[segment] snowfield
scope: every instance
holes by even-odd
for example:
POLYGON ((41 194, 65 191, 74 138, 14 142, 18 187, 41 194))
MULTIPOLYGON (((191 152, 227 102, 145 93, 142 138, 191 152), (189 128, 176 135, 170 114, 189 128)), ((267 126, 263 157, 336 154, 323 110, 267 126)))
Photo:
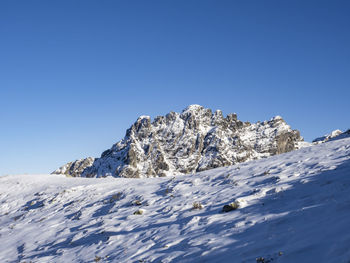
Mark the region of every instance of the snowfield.
POLYGON ((7 176, 0 178, 0 262, 183 262, 350 262, 350 137, 263 159, 189 175, 182 175, 174 177, 136 179, 126 178, 68 178, 61 175, 29 175, 7 176), (239 204, 239 208, 229 212, 222 212, 223 206, 235 201, 239 204))

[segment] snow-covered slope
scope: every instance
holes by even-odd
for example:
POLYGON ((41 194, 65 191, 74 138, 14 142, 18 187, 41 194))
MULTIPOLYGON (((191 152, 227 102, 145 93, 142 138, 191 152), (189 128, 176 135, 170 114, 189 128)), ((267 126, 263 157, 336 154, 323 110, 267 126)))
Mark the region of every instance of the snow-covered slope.
POLYGON ((0 177, 0 262, 221 262, 349 262, 350 258, 350 137, 267 158, 202 172, 192 175, 181 175, 174 177, 146 178, 142 179, 126 178, 70 178, 60 175, 32 175, 0 177), (234 201, 240 205, 238 209, 225 213, 221 208, 234 201))
POLYGON ((313 140, 313 144, 318 144, 326 142, 332 140, 336 140, 345 138, 350 137, 350 129, 346 130, 348 131, 343 132, 340 130, 338 129, 333 131, 329 134, 327 134, 321 137, 317 138, 313 140))
POLYGON ((142 116, 127 130, 125 138, 114 145, 109 149, 103 152, 100 158, 88 158, 69 163, 56 170, 53 174, 64 174, 72 176, 93 177, 104 177, 110 175, 116 177, 153 177, 192 173, 230 165, 249 160, 258 159, 293 150, 299 147, 303 140, 298 131, 292 130, 279 115, 268 121, 253 123, 238 121, 236 114, 228 114, 225 118, 220 110, 214 112, 199 105, 191 105, 181 113, 171 112, 165 116, 156 117, 152 122, 149 116, 142 116))

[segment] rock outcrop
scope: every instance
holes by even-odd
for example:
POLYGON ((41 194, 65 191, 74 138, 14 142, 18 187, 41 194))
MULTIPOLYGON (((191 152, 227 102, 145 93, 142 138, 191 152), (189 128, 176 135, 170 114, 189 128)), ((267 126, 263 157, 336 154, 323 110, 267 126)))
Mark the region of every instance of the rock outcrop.
POLYGON ((65 165, 52 173, 57 174, 64 174, 72 176, 93 177, 104 177, 108 176, 121 177, 152 177, 193 173, 219 167, 231 165, 249 160, 263 158, 297 149, 303 139, 297 130, 292 130, 279 115, 270 120, 253 124, 238 120, 236 114, 228 114, 225 118, 220 110, 214 112, 199 105, 191 105, 181 113, 170 112, 165 116, 158 116, 152 122, 150 116, 142 116, 127 130, 124 138, 102 153, 101 157, 96 159, 90 158, 76 161, 65 165))
POLYGON ((63 174, 68 176, 77 177, 81 176, 81 175, 87 167, 91 167, 94 162, 95 158, 89 157, 88 158, 77 160, 73 162, 70 162, 53 172, 53 174, 63 174))

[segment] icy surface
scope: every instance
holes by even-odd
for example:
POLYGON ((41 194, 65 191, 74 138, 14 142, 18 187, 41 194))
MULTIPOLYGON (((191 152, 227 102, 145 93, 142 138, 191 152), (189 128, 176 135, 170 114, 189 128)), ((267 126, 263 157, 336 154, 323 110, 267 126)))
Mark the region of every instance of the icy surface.
POLYGON ((60 175, 31 175, 0 177, 0 262, 189 262, 260 262, 350 262, 350 232, 349 228, 350 206, 350 138, 345 138, 271 157, 190 175, 180 175, 176 177, 134 179, 130 178, 70 178, 60 175), (222 213, 223 206, 235 201, 239 204, 239 209, 222 213))

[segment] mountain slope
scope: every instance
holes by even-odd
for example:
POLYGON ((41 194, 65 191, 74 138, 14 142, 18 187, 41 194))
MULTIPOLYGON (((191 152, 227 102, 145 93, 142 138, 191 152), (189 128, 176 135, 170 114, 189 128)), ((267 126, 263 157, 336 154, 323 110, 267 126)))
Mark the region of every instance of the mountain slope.
POLYGON ((281 117, 277 116, 268 121, 251 124, 247 122, 244 123, 238 120, 236 114, 229 114, 225 118, 219 110, 213 112, 198 105, 190 105, 181 114, 172 112, 164 116, 157 117, 151 122, 150 116, 141 116, 127 131, 124 139, 112 146, 112 148, 103 152, 100 158, 88 158, 69 163, 56 170, 53 174, 65 174, 70 176, 95 177, 113 176, 118 177, 158 177, 192 173, 230 165, 250 160, 262 158, 296 149, 303 140, 298 131, 291 129, 281 117))
POLYGON ((314 144, 318 144, 326 142, 350 137, 350 129, 346 130, 348 131, 343 132, 340 130, 338 129, 333 131, 329 134, 327 134, 321 137, 314 139, 312 143, 314 144))
POLYGON ((350 137, 259 160, 251 161, 227 167, 214 169, 191 175, 180 175, 175 177, 138 179, 130 178, 70 178, 60 175, 36 175, 8 176, 0 178, 0 262, 195 262, 272 262, 350 262, 350 252, 348 246, 350 242, 349 220, 350 212, 350 137), (225 213, 221 211, 223 206, 235 201, 239 204, 239 209, 225 213))

